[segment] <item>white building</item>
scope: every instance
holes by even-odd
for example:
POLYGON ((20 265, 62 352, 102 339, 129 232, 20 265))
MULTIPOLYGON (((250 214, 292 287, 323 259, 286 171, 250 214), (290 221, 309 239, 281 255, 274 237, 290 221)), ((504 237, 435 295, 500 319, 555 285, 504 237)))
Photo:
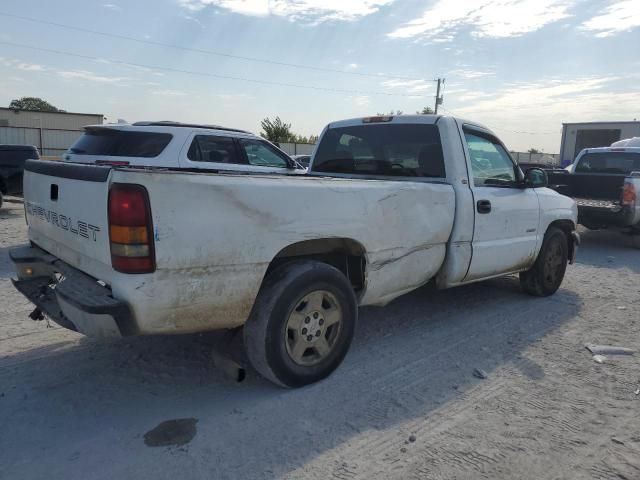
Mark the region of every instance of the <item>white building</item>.
POLYGON ((0 108, 0 144, 16 144, 33 145, 39 148, 41 156, 59 156, 82 134, 84 125, 103 124, 104 117, 102 114, 88 114, 65 112, 48 112, 10 109, 11 108, 0 108))
POLYGON ((563 129, 560 152, 561 165, 567 165, 571 163, 582 149, 587 148, 609 146, 613 143, 619 140, 636 136, 640 136, 640 121, 630 121, 610 122, 563 123, 563 129))

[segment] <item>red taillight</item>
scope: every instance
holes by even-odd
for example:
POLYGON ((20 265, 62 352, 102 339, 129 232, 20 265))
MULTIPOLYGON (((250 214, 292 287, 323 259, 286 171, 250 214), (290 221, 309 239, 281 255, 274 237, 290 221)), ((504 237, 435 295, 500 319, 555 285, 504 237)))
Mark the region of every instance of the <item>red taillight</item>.
POLYGON ((146 189, 141 185, 127 184, 113 184, 109 193, 108 212, 112 268, 123 273, 149 273, 155 271, 155 256, 153 240, 153 227, 148 194, 146 189))
POLYGON ((363 124, 364 123, 381 123, 390 122, 393 120, 393 116, 376 116, 372 117, 367 117, 362 119, 363 124))
POLYGON ((627 206, 631 206, 635 205, 637 196, 633 182, 625 182, 623 189, 622 200, 622 205, 627 206))

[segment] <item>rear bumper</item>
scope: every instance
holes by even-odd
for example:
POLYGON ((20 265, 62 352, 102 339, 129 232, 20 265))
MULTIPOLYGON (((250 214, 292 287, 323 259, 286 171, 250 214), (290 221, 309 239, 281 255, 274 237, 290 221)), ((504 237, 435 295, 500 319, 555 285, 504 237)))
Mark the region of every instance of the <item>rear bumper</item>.
POLYGON ((625 227, 633 225, 636 216, 634 210, 629 207, 625 207, 618 205, 603 205, 607 202, 601 202, 602 206, 595 203, 586 205, 579 202, 578 207, 579 214, 578 218, 578 222, 586 226, 591 226, 603 228, 608 227, 625 227))
POLYGON ((138 330, 128 306, 123 302, 114 298, 109 288, 100 284, 96 280, 37 247, 23 246, 10 250, 9 255, 15 266, 19 280, 12 280, 15 287, 45 314, 61 326, 94 337, 118 337, 138 334, 138 330))

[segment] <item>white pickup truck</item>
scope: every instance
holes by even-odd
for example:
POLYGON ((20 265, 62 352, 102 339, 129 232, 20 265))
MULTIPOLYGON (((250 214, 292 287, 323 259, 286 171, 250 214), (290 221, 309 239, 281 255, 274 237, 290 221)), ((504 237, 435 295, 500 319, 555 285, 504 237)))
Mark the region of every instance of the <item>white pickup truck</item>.
POLYGON ((523 290, 538 297, 553 294, 561 285, 567 264, 573 261, 578 243, 576 202, 547 188, 545 172, 534 168, 524 175, 493 132, 477 124, 444 116, 398 116, 361 118, 332 123, 325 128, 311 162, 309 175, 257 174, 98 166, 59 162, 28 161, 24 178, 25 207, 30 244, 10 251, 17 273, 16 287, 38 307, 31 316, 40 319, 43 312, 62 326, 93 336, 175 334, 242 327, 247 358, 261 375, 282 386, 298 387, 327 377, 342 362, 351 342, 360 305, 383 305, 431 280, 443 289, 507 274, 519 273, 523 290))

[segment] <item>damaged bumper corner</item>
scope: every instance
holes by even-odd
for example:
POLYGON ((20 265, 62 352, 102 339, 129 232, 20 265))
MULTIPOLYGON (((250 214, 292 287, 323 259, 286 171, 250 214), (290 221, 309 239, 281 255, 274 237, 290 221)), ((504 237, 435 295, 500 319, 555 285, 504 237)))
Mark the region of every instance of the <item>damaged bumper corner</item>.
POLYGON ((12 280, 15 287, 41 311, 62 327, 82 333, 88 336, 105 338, 135 335, 138 331, 129 308, 125 303, 113 298, 110 289, 100 284, 93 278, 83 273, 37 247, 24 246, 12 249, 8 254, 15 265, 18 280, 12 280))

